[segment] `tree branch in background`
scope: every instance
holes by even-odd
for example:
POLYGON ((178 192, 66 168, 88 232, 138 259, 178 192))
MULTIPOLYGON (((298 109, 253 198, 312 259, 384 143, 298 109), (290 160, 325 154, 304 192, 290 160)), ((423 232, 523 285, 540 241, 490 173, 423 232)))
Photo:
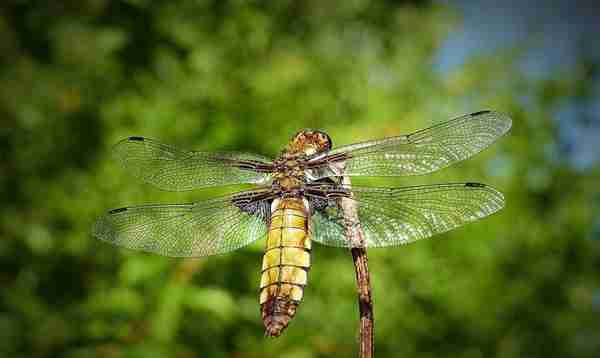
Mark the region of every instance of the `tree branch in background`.
MULTIPOLYGON (((374 322, 373 307, 371 293, 370 276, 368 268, 368 264, 367 251, 364 244, 365 240, 358 216, 356 204, 354 200, 346 198, 341 198, 340 203, 346 224, 346 238, 352 245, 351 252, 356 274, 360 322, 359 323, 359 358, 371 358, 374 354, 374 322)), ((347 187, 351 185, 349 177, 344 177, 342 181, 343 185, 347 187)))

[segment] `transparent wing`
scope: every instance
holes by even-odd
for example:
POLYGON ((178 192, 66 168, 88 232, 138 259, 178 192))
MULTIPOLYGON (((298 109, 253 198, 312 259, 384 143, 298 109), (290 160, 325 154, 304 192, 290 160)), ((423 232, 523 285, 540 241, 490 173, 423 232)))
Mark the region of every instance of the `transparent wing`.
POLYGON ((234 195, 189 204, 149 205, 136 206, 111 210, 99 219, 94 226, 93 233, 98 239, 123 247, 175 257, 199 257, 229 252, 251 243, 265 235, 267 230, 266 225, 270 210, 270 192, 257 190, 238 193, 234 195))
POLYGON ((129 137, 116 144, 114 148, 115 154, 124 168, 136 177, 161 189, 172 191, 181 191, 216 186, 247 183, 260 184, 269 183, 271 170, 270 159, 256 155, 243 153, 219 153, 188 151, 179 149, 169 145, 163 144, 151 139, 142 137, 129 137))
POLYGON ((312 216, 311 227, 314 240, 325 245, 340 247, 381 247, 401 245, 442 233, 492 214, 504 207, 504 196, 492 187, 477 183, 455 183, 396 188, 361 188, 343 189, 344 193, 340 193, 340 189, 332 187, 322 189, 320 194, 307 194, 321 200, 325 196, 329 197, 327 206, 315 211, 312 216))
POLYGON ((482 111, 458 117, 438 125, 406 135, 359 143, 338 148, 333 150, 322 156, 318 156, 309 162, 309 176, 315 179, 332 176, 402 176, 426 174, 440 169, 470 157, 486 148, 510 129, 512 121, 509 117, 501 113, 490 111, 482 111))

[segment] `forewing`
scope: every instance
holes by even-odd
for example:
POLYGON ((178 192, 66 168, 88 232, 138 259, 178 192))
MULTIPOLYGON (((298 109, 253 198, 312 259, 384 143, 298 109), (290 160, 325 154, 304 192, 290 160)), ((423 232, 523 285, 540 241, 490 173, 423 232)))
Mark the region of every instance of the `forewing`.
POLYGON ((253 242, 266 234, 269 215, 271 198, 269 192, 257 190, 238 193, 234 195, 188 204, 156 205, 143 205, 111 210, 96 222, 93 233, 98 239, 123 247, 175 257, 201 257, 229 252, 253 242))
MULTIPOLYGON (((328 200, 329 205, 314 212, 311 223, 312 239, 325 245, 340 247, 381 247, 401 245, 442 233, 490 215, 503 208, 505 199, 502 194, 490 186, 477 183, 455 183, 396 188, 364 188, 354 187, 347 191, 351 197, 338 196, 328 200)), ((322 193, 328 193, 326 188, 322 193)))
POLYGON ((269 159, 258 155, 243 153, 220 153, 189 151, 179 149, 169 145, 163 144, 151 139, 142 137, 129 137, 116 144, 114 150, 116 156, 125 169, 134 176, 163 190, 176 191, 182 191, 215 186, 249 183, 254 184, 267 184, 271 178, 271 167, 269 159))
POLYGON ((315 179, 332 176, 399 176, 420 175, 430 173, 470 157, 486 148, 510 129, 512 121, 509 117, 501 113, 490 111, 482 111, 458 117, 438 125, 406 135, 359 143, 338 148, 322 156, 318 156, 310 161, 308 173, 310 177, 315 179))

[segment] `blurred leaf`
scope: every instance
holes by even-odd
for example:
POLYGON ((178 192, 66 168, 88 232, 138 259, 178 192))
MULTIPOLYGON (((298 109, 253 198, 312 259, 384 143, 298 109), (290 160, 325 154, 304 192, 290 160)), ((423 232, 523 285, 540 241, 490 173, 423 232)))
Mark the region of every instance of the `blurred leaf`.
POLYGON ((185 296, 185 302, 186 306, 193 310, 212 313, 222 320, 229 321, 233 318, 235 313, 238 308, 234 300, 228 292, 217 288, 201 288, 189 287, 185 296))

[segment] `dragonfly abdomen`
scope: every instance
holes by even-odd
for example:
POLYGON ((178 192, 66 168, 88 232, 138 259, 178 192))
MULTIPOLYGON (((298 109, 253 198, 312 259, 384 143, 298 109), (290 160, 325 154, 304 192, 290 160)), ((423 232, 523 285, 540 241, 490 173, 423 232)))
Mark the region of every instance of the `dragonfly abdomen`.
POLYGON ((267 237, 266 250, 263 260, 260 288, 260 299, 262 318, 265 325, 267 336, 279 336, 292 319, 303 296, 303 291, 307 281, 307 276, 310 266, 310 256, 311 244, 308 227, 308 207, 301 198, 286 198, 274 200, 272 207, 271 218, 267 237))

